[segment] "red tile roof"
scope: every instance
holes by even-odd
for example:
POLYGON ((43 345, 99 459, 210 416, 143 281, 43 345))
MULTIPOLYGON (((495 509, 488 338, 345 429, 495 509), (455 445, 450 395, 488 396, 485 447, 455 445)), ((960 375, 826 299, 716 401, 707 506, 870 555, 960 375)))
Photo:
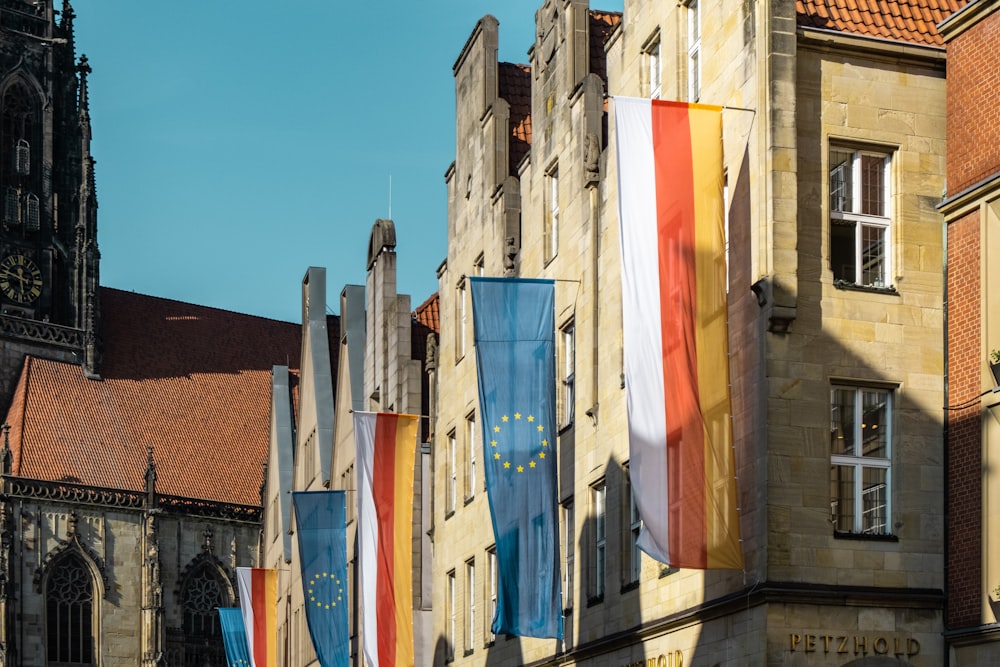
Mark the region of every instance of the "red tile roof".
POLYGON ((148 447, 152 447, 157 470, 157 491, 167 495, 258 506, 263 464, 267 457, 271 398, 271 369, 276 364, 298 369, 301 339, 298 325, 127 292, 101 288, 103 353, 99 381, 85 378, 79 366, 28 356, 7 415, 15 476, 137 491, 143 489, 148 447))
POLYGON ((608 86, 607 75, 607 66, 605 48, 608 39, 615 28, 622 21, 622 14, 618 12, 611 12, 596 10, 590 10, 589 15, 590 55, 590 71, 600 77, 604 83, 606 91, 608 86))
POLYGON ((532 139, 531 126, 531 71, 529 65, 498 62, 498 94, 510 104, 510 125, 511 133, 509 149, 509 167, 511 175, 516 175, 518 166, 529 150, 532 139))
POLYGON ((966 4, 965 0, 796 0, 797 23, 802 26, 839 31, 889 40, 936 46, 942 46, 943 42, 937 31, 936 25, 966 4))
POLYGON ((439 293, 435 293, 413 311, 412 315, 413 319, 427 327, 436 334, 440 332, 440 325, 439 304, 440 300, 439 293))

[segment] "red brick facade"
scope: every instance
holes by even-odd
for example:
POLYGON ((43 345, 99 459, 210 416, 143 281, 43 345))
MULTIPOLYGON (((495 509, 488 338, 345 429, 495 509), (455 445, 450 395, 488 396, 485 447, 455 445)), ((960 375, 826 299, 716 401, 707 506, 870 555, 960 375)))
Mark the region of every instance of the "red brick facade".
POLYGON ((947 163, 948 192, 950 197, 997 173, 1000 168, 1000 45, 1000 12, 994 12, 948 44, 947 163))
POLYGON ((968 405, 965 409, 948 411, 948 527, 947 576, 948 604, 945 624, 950 628, 980 625, 981 607, 981 522, 982 472, 980 402, 982 363, 980 352, 980 214, 975 211, 950 223, 948 229, 948 401, 951 406, 968 405))

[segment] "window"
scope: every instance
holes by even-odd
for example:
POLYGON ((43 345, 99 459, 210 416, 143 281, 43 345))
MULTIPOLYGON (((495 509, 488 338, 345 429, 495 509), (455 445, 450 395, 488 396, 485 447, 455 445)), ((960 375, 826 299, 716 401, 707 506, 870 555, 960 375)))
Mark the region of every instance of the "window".
POLYGON ((47 664, 96 665, 94 626, 94 585, 91 572, 81 557, 73 553, 69 553, 53 565, 47 577, 45 587, 47 664))
POLYGON ((560 426, 567 426, 573 423, 574 419, 575 395, 575 326, 572 320, 561 328, 560 332, 561 352, 561 365, 560 422, 560 426))
POLYGON ((184 656, 184 665, 217 665, 221 667, 227 664, 217 608, 229 606, 229 596, 225 593, 217 571, 211 565, 203 564, 191 573, 185 581, 181 598, 183 610, 183 627, 185 639, 184 656))
POLYGON ((687 5, 688 35, 687 72, 688 94, 688 101, 695 102, 700 99, 701 73, 700 67, 701 27, 699 0, 691 0, 687 5))
POLYGON ((892 392, 884 389, 845 387, 833 387, 831 403, 831 520, 836 532, 877 535, 888 535, 891 515, 891 464, 892 392))
POLYGON ((831 228, 830 233, 830 258, 834 281, 878 288, 889 286, 890 266, 891 229, 888 211, 890 158, 886 153, 832 147, 830 151, 829 174, 831 228))
POLYGON ((456 360, 461 360, 465 355, 466 350, 465 346, 467 322, 466 301, 466 283, 464 277, 459 282, 456 291, 456 320, 458 324, 456 328, 456 360))
POLYGON ((457 489, 457 449, 456 434, 454 430, 448 433, 447 454, 447 467, 448 483, 446 491, 446 498, 445 511, 449 514, 453 513, 456 509, 457 489))
POLYGON ((658 99, 661 97, 662 79, 661 48, 659 34, 657 34, 650 43, 647 44, 644 50, 648 88, 648 94, 651 99, 658 99))
POLYGON ((449 662, 453 661, 455 656, 454 651, 456 636, 456 622, 455 571, 451 570, 447 574, 446 605, 446 616, 448 624, 447 629, 447 646, 446 651, 447 655, 446 660, 449 662))
POLYGON ((473 275, 480 277, 485 276, 485 262, 484 255, 481 253, 476 259, 474 263, 473 275))
POLYGON ((467 611, 466 618, 465 647, 466 654, 472 653, 474 649, 475 625, 475 564, 474 559, 470 559, 466 564, 466 588, 467 602, 466 607, 467 611))
POLYGON ((593 577, 591 589, 593 599, 598 600, 603 599, 606 587, 606 558, 607 554, 606 525, 606 485, 603 480, 591 488, 592 505, 594 528, 593 556, 594 560, 593 577))
POLYGON ((643 525, 635 500, 632 485, 626 468, 626 483, 628 515, 628 536, 625 542, 628 546, 628 554, 625 560, 628 565, 626 576, 626 584, 638 583, 641 575, 642 553, 638 546, 638 541, 643 525))
POLYGON ((488 584, 489 614, 485 620, 484 625, 486 632, 486 638, 487 644, 491 644, 495 641, 496 637, 492 630, 492 623, 495 616, 497 608, 498 584, 498 576, 496 550, 495 544, 487 548, 488 584))
POLYGON ((552 167, 546 175, 547 185, 547 204, 544 240, 545 260, 548 261, 554 258, 558 252, 559 224, 558 167, 552 167))
POLYGON ((468 446, 468 452, 466 476, 467 491, 466 500, 471 500, 475 495, 477 488, 476 453, 477 455, 476 432, 476 423, 474 414, 469 414, 466 419, 466 438, 468 446))
POLYGON ((562 544, 563 562, 562 585, 563 606, 564 610, 571 610, 573 606, 573 594, 575 555, 575 538, 574 509, 572 500, 568 500, 561 505, 562 522, 562 544))

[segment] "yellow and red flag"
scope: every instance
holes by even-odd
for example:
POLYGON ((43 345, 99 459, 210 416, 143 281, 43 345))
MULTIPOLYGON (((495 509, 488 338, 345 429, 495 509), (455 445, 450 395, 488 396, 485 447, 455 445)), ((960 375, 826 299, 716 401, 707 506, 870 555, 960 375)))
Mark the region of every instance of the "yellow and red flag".
POLYGON ((250 656, 251 667, 277 667, 277 622, 277 570, 269 568, 236 567, 241 608, 250 656))
POLYGON ((643 526, 638 546, 650 556, 677 568, 743 568, 743 558, 740 544, 729 385, 721 107, 656 100, 615 97, 614 103, 618 158, 623 294, 623 329, 630 444, 630 479, 643 526))
POLYGON ((358 561, 364 657, 370 667, 412 666, 414 662, 412 606, 412 545, 413 483, 418 416, 357 411, 353 413, 357 459, 358 518, 358 561))

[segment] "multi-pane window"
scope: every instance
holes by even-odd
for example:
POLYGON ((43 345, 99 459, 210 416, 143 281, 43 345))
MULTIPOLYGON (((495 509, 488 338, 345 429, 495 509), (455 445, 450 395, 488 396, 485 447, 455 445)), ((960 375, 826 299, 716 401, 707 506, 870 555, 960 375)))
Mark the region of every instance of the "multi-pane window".
POLYGON ((831 391, 831 518, 836 532, 881 535, 889 534, 891 511, 891 460, 892 392, 885 389, 836 386, 831 391))
POLYGON ((573 595, 575 556, 575 540, 574 507, 571 499, 562 504, 561 508, 562 520, 562 544, 563 562, 562 585, 563 608, 570 611, 573 607, 573 595))
POLYGON ((217 608, 229 606, 229 600, 218 574, 211 566, 205 564, 190 574, 184 584, 181 599, 183 610, 183 626, 185 638, 185 665, 216 665, 222 667, 226 664, 224 647, 217 608))
POLYGON ((649 97, 653 99, 660 99, 662 88, 662 73, 661 46, 659 35, 657 35, 646 47, 644 52, 648 85, 648 89, 649 97))
POLYGON ((456 321, 458 325, 456 328, 456 359, 460 360, 465 357, 466 347, 467 309, 466 308, 466 282, 464 278, 458 282, 456 293, 456 321))
POLYGON ((498 596, 498 575, 496 549, 495 545, 491 545, 486 551, 487 557, 487 565, 488 569, 487 576, 488 614, 484 621, 484 625, 487 643, 491 644, 495 641, 496 637, 492 630, 492 623, 496 613, 498 596))
POLYGON ((556 256, 558 252, 559 230, 559 211, 558 168, 554 166, 547 172, 546 177, 547 186, 546 191, 546 209, 544 242, 545 258, 547 262, 556 256))
POLYGON ((701 22, 699 0, 691 0, 687 4, 688 41, 687 66, 688 101, 694 102, 699 100, 701 87, 701 66, 700 61, 701 39, 701 22))
POLYGON ((575 393, 575 324, 571 320, 560 329, 561 375, 560 412, 560 426, 570 425, 574 419, 575 393))
POLYGON ((475 625, 475 610, 476 606, 475 589, 475 559, 471 559, 466 562, 466 612, 465 635, 465 650, 467 654, 474 650, 475 625))
POLYGON ((446 463, 447 467, 447 481, 445 509, 446 513, 451 513, 455 511, 457 494, 457 448, 456 435, 455 431, 449 431, 447 438, 447 459, 446 463))
POLYGON ((891 229, 889 211, 890 158, 886 153, 831 146, 829 168, 830 212, 831 223, 830 236, 830 259, 834 281, 870 287, 889 287, 891 272, 891 229))
POLYGON ((606 526, 606 485, 603 480, 591 488, 591 495, 593 518, 594 533, 593 548, 593 579, 591 588, 593 597, 598 599, 603 598, 606 588, 607 537, 606 526))
POLYGON ((45 587, 47 664, 72 665, 96 665, 93 609, 94 605, 94 590, 93 579, 85 562, 77 554, 70 553, 54 564, 47 577, 45 587))
POLYGON ((476 423, 474 414, 469 414, 466 419, 467 463, 466 475, 467 491, 467 499, 473 498, 477 489, 477 456, 476 423))
POLYGON ((638 511, 632 485, 626 473, 627 504, 628 510, 628 535, 625 543, 629 546, 627 559, 628 567, 626 574, 626 583, 635 583, 639 581, 641 575, 642 553, 638 546, 638 541, 643 525, 638 511))
POLYGON ((455 571, 451 570, 447 574, 446 605, 447 633, 447 660, 450 661, 454 660, 454 650, 456 638, 457 621, 456 600, 456 590, 455 571))

